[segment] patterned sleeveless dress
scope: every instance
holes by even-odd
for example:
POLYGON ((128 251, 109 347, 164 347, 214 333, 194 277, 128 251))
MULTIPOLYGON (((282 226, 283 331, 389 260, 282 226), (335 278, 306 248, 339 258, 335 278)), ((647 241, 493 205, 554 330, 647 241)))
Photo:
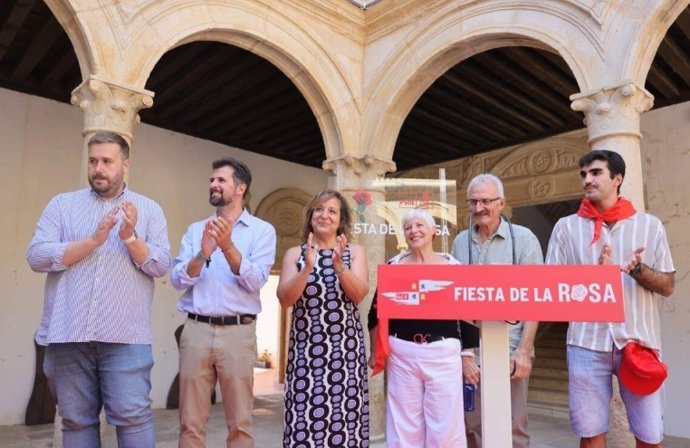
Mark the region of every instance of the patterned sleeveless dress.
MULTIPOLYGON (((285 413, 283 443, 284 448, 318 448, 351 447, 364 448, 369 446, 369 424, 368 375, 363 331, 357 306, 346 297, 332 267, 332 249, 318 251, 314 272, 309 276, 304 293, 293 306, 286 375, 285 398, 285 413)), ((350 252, 349 245, 342 257, 344 264, 350 267, 350 252)), ((299 271, 304 267, 304 245, 298 264, 299 271)))

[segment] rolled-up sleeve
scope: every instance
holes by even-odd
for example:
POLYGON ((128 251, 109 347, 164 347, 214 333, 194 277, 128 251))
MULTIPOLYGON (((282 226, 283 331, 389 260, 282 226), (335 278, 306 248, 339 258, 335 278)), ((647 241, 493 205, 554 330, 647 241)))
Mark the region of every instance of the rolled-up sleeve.
POLYGON ((276 247, 276 233, 274 228, 269 223, 261 229, 261 233, 259 237, 255 239, 256 243, 247 254, 243 254, 237 279, 238 284, 244 289, 249 292, 258 292, 265 285, 268 280, 271 268, 275 261, 276 247))
POLYGON ((63 264, 64 255, 69 242, 62 241, 62 221, 60 212, 59 197, 53 197, 44 210, 38 222, 32 239, 26 251, 26 258, 32 270, 36 272, 56 272, 65 270, 69 267, 63 264))
POLYGON ((192 278, 187 274, 187 266, 189 262, 194 255, 193 242, 193 226, 190 226, 187 230, 181 241, 179 255, 174 259, 173 266, 171 273, 171 283, 176 290, 184 290, 193 285, 201 278, 200 276, 192 278))
POLYGON ((144 238, 149 250, 149 254, 143 264, 136 266, 148 275, 152 277, 159 278, 165 275, 171 270, 172 260, 170 253, 170 247, 167 229, 167 223, 161 207, 156 204, 152 209, 148 222, 146 234, 144 238))

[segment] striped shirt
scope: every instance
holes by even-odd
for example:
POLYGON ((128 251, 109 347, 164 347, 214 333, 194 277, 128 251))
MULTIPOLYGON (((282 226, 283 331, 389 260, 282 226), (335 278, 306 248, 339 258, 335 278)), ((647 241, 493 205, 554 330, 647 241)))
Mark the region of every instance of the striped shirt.
MULTIPOLYGON (((211 254, 211 261, 208 266, 204 265, 198 277, 190 277, 187 272, 187 265, 201 249, 201 239, 206 221, 200 221, 190 225, 181 242, 179 255, 175 259, 170 281, 176 289, 185 291, 179 300, 177 309, 182 312, 218 317, 246 314, 258 314, 261 310, 260 290, 266 283, 275 259, 276 249, 276 233, 274 227, 267 222, 253 216, 245 209, 233 226, 232 235, 232 242, 242 255, 238 276, 233 273, 224 255, 219 248, 211 254)), ((214 214, 209 219, 215 218, 214 214)))
MULTIPOLYGON (((648 214, 639 212, 629 218, 616 222, 612 228, 603 223, 601 237, 596 243, 592 244, 595 220, 581 217, 575 214, 560 219, 555 226, 549 243, 546 260, 547 264, 573 264, 588 265, 597 264, 604 245, 608 243, 612 248, 612 264, 622 265, 628 261, 636 248, 644 247, 642 262, 653 269, 667 273, 675 271, 664 227, 658 218, 648 214)), ((604 352, 612 351, 614 342, 620 350, 629 340, 635 340, 646 346, 656 349, 661 349, 660 320, 660 297, 640 285, 628 274, 621 272, 625 310, 625 323, 597 322, 571 322, 568 329, 567 344, 604 352)))
POLYGON ((150 319, 155 277, 161 277, 169 271, 171 262, 166 220, 160 206, 152 200, 125 188, 121 194, 110 200, 105 200, 89 188, 57 195, 48 203, 39 220, 26 254, 29 264, 35 272, 47 272, 43 313, 39 330, 36 335, 36 343, 43 345, 53 343, 94 341, 112 343, 148 344, 152 342, 150 319), (138 265, 132 260, 126 247, 118 235, 122 212, 105 242, 80 261, 69 266, 63 265, 63 257, 69 243, 93 236, 100 222, 113 207, 121 205, 124 200, 131 201, 137 209, 136 235, 147 243, 150 252, 143 264, 138 265))

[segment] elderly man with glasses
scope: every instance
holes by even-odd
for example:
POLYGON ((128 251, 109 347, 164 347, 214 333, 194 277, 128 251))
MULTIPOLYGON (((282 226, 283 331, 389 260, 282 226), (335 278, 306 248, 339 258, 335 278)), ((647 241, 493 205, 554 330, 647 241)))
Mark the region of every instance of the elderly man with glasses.
MULTIPOLYGON (((539 241, 533 233, 525 227, 512 224, 502 213, 506 203, 503 186, 499 178, 490 174, 480 174, 470 181, 467 192, 467 202, 471 216, 470 228, 457 235, 453 244, 452 255, 463 264, 543 264, 543 255, 539 241)), ((510 362, 511 400, 513 447, 524 448, 529 447, 529 436, 527 432, 528 417, 526 409, 529 375, 531 371, 534 352, 534 340, 539 322, 518 322, 510 327, 510 362)), ((468 448, 482 448, 481 405, 480 389, 478 388, 474 412, 465 412, 465 420, 468 444, 468 448)), ((480 380, 479 358, 475 348, 463 346, 463 375, 466 383, 477 384, 480 380)))

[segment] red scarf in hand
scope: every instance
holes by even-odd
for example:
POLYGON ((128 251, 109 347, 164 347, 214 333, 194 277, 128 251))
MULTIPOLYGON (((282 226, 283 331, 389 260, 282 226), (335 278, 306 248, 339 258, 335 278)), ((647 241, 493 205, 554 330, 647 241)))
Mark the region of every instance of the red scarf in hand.
POLYGON ((577 213, 581 217, 594 219, 595 223, 595 228, 592 243, 593 245, 601 236, 601 230, 603 222, 616 222, 627 218, 633 216, 636 212, 635 208, 629 200, 619 197, 616 203, 610 208, 603 213, 599 212, 589 199, 584 198, 577 213))

